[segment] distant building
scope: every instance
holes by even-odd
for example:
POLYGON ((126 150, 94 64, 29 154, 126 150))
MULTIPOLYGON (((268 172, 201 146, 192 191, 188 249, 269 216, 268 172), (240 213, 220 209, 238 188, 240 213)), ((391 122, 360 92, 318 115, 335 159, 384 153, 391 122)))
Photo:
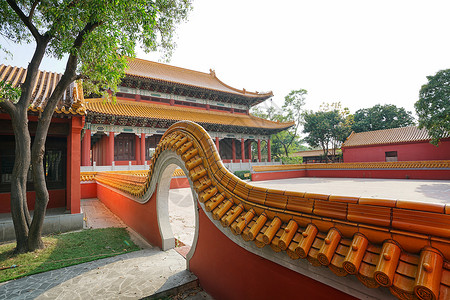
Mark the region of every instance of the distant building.
POLYGON ((307 164, 310 163, 326 163, 331 161, 332 162, 342 162, 342 151, 338 149, 336 149, 335 153, 333 156, 333 151, 332 149, 328 150, 328 160, 326 159, 324 155, 324 151, 320 149, 321 150, 312 150, 302 151, 296 152, 291 155, 293 157, 302 157, 303 163, 307 164))
POLYGON ((353 132, 344 143, 341 148, 342 149, 344 162, 372 162, 395 161, 412 161, 435 160, 450 160, 450 137, 442 139, 437 147, 429 143, 431 139, 426 129, 418 129, 418 127, 413 126, 357 133, 353 132))

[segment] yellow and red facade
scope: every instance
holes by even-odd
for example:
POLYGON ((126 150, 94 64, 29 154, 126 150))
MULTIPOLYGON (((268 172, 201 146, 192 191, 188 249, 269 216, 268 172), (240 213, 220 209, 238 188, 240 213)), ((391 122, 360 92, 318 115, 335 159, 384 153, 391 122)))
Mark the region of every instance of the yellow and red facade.
MULTIPOLYGON (((55 109, 54 115, 48 133, 45 156, 46 180, 50 198, 48 208, 64 207, 73 214, 80 213, 80 183, 79 176, 80 172, 81 136, 86 114, 82 89, 80 83, 74 82, 69 87, 55 109)), ((0 113, 0 213, 10 212, 10 183, 14 158, 14 138, 10 116, 1 110, 0 113)), ((29 110, 29 128, 32 139, 36 128, 39 115, 44 109, 47 101, 60 78, 61 74, 43 71, 39 71, 36 84, 33 89, 29 110)), ((24 82, 27 70, 23 68, 0 65, 0 81, 6 81, 17 87, 24 82)), ((27 199, 30 210, 34 208, 35 193, 33 189, 32 176, 28 175, 27 199)))
POLYGON ((227 162, 235 162, 262 161, 261 142, 264 141, 268 151, 267 161, 271 161, 270 148, 270 135, 290 127, 294 123, 278 123, 255 117, 249 114, 249 108, 271 97, 272 93, 255 93, 230 87, 218 79, 214 71, 204 73, 140 59, 130 59, 125 77, 119 87, 116 103, 106 102, 102 99, 86 99, 87 116, 83 138, 82 166, 90 166, 94 164, 98 166, 113 165, 143 165, 150 160, 152 154, 165 130, 172 124, 181 120, 195 121, 205 127, 215 140, 222 158, 227 162), (252 157, 252 145, 257 151, 256 157, 252 157))

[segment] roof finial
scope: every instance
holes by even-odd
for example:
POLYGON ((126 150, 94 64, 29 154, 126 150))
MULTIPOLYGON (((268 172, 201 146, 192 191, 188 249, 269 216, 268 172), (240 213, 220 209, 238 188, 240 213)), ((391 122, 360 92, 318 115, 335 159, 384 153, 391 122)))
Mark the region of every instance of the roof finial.
POLYGON ((216 77, 216 75, 215 70, 211 69, 210 70, 210 75, 213 75, 211 76, 216 77))

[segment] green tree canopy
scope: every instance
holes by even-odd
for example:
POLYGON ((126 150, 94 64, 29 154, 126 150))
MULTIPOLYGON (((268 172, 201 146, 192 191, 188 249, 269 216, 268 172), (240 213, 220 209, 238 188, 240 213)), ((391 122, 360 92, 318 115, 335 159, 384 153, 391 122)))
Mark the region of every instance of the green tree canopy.
POLYGON ((357 132, 361 132, 378 130, 394 128, 403 127, 414 125, 414 119, 411 112, 407 111, 403 108, 399 108, 394 105, 390 104, 382 105, 378 104, 370 108, 366 108, 357 110, 354 115, 354 123, 352 127, 353 131, 357 132))
POLYGON ((298 134, 298 128, 302 122, 303 114, 303 108, 307 92, 306 90, 302 89, 298 90, 293 90, 285 97, 285 101, 281 109, 277 111, 272 105, 265 110, 258 107, 252 110, 253 115, 269 120, 281 122, 288 122, 293 121, 296 123, 292 127, 286 130, 282 131, 271 137, 271 147, 272 155, 277 156, 284 156, 288 157, 290 153, 297 151, 299 149, 301 140, 298 134))
POLYGON ((1 0, 0 5, 0 34, 15 43, 24 44, 35 43, 35 50, 27 69, 27 74, 19 94, 3 83, 2 88, 7 90, 1 93, 0 105, 11 117, 15 140, 16 154, 11 183, 11 209, 15 230, 18 253, 44 247, 41 238, 42 226, 48 199, 43 165, 44 147, 50 122, 56 105, 71 82, 78 79, 83 79, 85 89, 91 92, 106 94, 107 89, 116 90, 118 84, 123 76, 127 57, 133 57, 136 45, 147 51, 160 49, 169 56, 174 46, 173 37, 175 26, 186 18, 191 8, 191 0, 31 0, 1 0), (31 139, 28 128, 28 110, 40 65, 44 55, 66 60, 66 67, 64 72, 47 101, 44 111, 40 114, 34 140, 30 151, 31 139), (26 193, 26 182, 31 161, 33 180, 36 193, 35 207, 32 222, 27 208, 26 193))
POLYGON ((432 138, 431 143, 438 145, 439 140, 450 135, 450 69, 438 71, 434 76, 427 76, 428 83, 421 87, 419 95, 419 99, 415 104, 416 112, 419 118, 419 128, 426 128, 431 136, 432 138))
POLYGON ((329 104, 323 104, 318 112, 309 111, 304 113, 304 127, 303 132, 307 134, 305 140, 311 147, 319 147, 324 151, 324 156, 328 158, 329 149, 334 156, 335 154, 335 150, 339 148, 351 132, 351 127, 353 120, 352 115, 349 114, 348 108, 342 108, 340 102, 329 104))

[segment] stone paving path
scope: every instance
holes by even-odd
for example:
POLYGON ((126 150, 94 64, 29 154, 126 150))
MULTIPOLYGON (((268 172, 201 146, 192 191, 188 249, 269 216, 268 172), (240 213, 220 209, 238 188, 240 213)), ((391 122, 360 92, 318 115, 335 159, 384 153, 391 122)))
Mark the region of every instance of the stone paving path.
MULTIPOLYGON (((122 299, 141 299, 157 293, 161 293, 184 284, 197 285, 196 276, 186 270, 186 259, 174 250, 162 251, 149 245, 132 230, 127 228, 134 242, 144 249, 134 252, 47 272, 33 275, 11 281, 0 283, 0 300, 7 299, 122 299)), ((86 199, 81 202, 82 209, 85 214, 85 228, 125 227, 127 226, 97 199, 86 199)), ((198 286, 192 289, 178 294, 173 299, 188 299, 192 300, 201 299, 213 299, 198 286)))
POLYGON ((85 223, 85 228, 95 228, 121 227, 125 227, 127 226, 100 201, 96 198, 91 198, 89 199, 81 199, 81 209, 86 217, 84 217, 85 223))
POLYGON ((95 261, 30 276, 8 282, 0 283, 0 299, 138 299, 180 284, 195 280, 195 276, 186 270, 186 261, 175 250, 163 251, 153 248, 95 261))

